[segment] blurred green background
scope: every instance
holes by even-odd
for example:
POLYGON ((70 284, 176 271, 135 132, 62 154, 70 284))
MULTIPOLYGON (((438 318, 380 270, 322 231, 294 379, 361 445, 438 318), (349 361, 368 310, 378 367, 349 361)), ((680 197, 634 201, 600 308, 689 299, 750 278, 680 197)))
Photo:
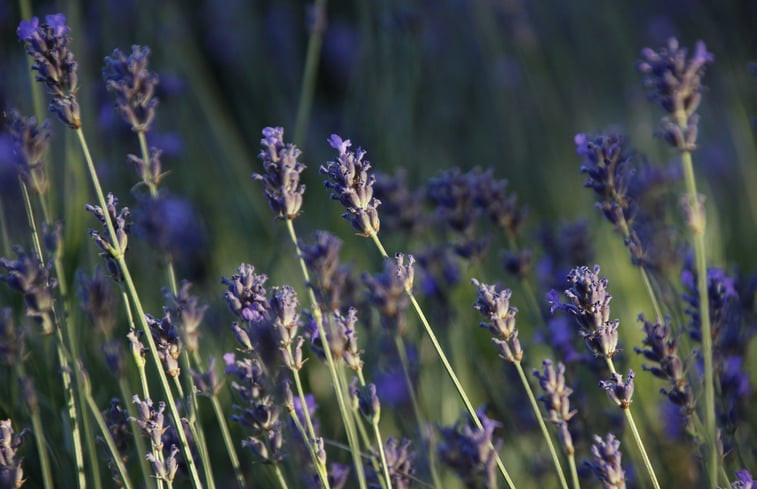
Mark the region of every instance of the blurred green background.
MULTIPOLYGON (((712 265, 751 272, 757 265, 757 152, 753 119, 757 114, 757 78, 748 72, 748 61, 757 59, 757 1, 698 2, 681 0, 624 2, 495 0, 408 1, 329 1, 324 16, 317 19, 308 3, 293 1, 73 1, 21 3, 39 17, 61 11, 68 17, 80 70, 83 125, 107 191, 114 191, 126 205, 133 205, 128 193, 137 179, 125 156, 138 151, 136 139, 113 111, 101 77, 102 61, 116 47, 128 52, 131 43, 151 46, 151 66, 162 78, 153 144, 165 148, 163 190, 189 200, 196 210, 206 245, 187 262, 177 264, 180 277, 190 277, 204 300, 211 303, 208 324, 217 334, 207 341, 231 346, 219 281, 245 260, 271 276, 271 282, 301 284, 283 227, 272 219, 259 184, 248 177, 257 170, 260 132, 265 125, 284 125, 288 139, 293 137, 309 35, 313 26, 324 28, 311 116, 300 144, 308 170, 302 175, 307 187, 303 214, 296 222, 303 238, 316 229, 328 229, 345 239, 344 260, 356 262, 358 270, 378 270, 381 264, 368 241, 353 236, 337 204, 330 201, 317 169, 334 155, 325 140, 334 131, 366 149, 374 168, 388 173, 404 167, 414 188, 445 168, 491 167, 529 209, 522 243, 530 246, 540 225, 587 216, 600 263, 615 296, 613 315, 620 317, 627 351, 625 365, 640 366, 630 347, 640 341, 635 315, 650 308, 621 242, 593 206, 594 196, 584 189, 573 138, 576 133, 614 128, 628 136, 633 147, 656 165, 672 164, 677 156, 653 136, 661 111, 648 101, 635 65, 641 48, 662 46, 671 35, 688 47, 702 39, 716 58, 704 81, 708 88, 701 107, 699 149, 694 158, 700 188, 707 196, 709 258, 712 265)), ((89 270, 98 259, 85 231, 94 221, 81 211, 91 191, 71 133, 53 120, 52 189, 54 203, 66 225, 66 258, 71 276, 78 266, 89 270)), ((0 4, 0 107, 34 114, 26 56, 14 32, 21 18, 19 1, 7 0, 0 4)), ((146 309, 158 313, 161 302, 154 258, 144 244, 132 239, 130 261, 138 268, 146 309)), ((2 202, 11 244, 27 240, 24 218, 8 165, 1 167, 2 202)), ((500 269, 498 257, 465 273, 512 286, 519 301, 519 290, 500 269)), ((474 293, 465 287, 455 295, 460 322, 471 328, 478 322, 470 307, 474 293)), ((392 249, 414 249, 407 236, 384 236, 392 249)), ((463 378, 475 385, 479 366, 462 364, 463 378)), ((446 423, 458 414, 454 400, 438 410, 446 423)), ((476 329, 476 349, 490 349, 486 336, 476 329)), ((3 287, 0 300, 16 301, 3 287)), ((524 321, 539 322, 524 311, 524 321)), ((658 384, 650 383, 649 398, 658 384)))

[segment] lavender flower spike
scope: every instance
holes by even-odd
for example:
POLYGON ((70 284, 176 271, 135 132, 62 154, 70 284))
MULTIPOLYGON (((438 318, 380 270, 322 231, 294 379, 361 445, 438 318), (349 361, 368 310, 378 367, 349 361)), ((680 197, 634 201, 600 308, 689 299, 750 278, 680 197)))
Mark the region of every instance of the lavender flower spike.
POLYGON ((39 125, 35 117, 26 118, 21 115, 17 111, 13 110, 8 113, 8 126, 12 141, 14 158, 21 177, 25 184, 30 188, 32 192, 41 195, 46 193, 48 189, 48 183, 44 164, 49 145, 49 140, 52 134, 47 120, 39 125))
POLYGON ((329 179, 325 182, 325 186, 331 190, 331 198, 339 201, 348 210, 342 216, 350 222, 356 232, 362 236, 369 237, 378 234, 380 224, 377 209, 381 202, 373 196, 373 186, 375 182, 375 176, 368 173, 371 168, 370 162, 363 159, 366 153, 363 149, 359 148, 355 152, 348 150, 351 145, 350 140, 344 140, 336 134, 332 134, 328 141, 332 148, 336 149, 339 154, 336 161, 327 162, 327 166, 321 166, 320 172, 327 175, 329 179))
POLYGON ((115 95, 116 99, 115 106, 126 122, 130 124, 133 131, 138 132, 148 132, 155 116, 155 109, 158 104, 158 99, 154 97, 155 88, 159 81, 158 75, 147 69, 150 47, 133 45, 131 54, 127 57, 119 49, 115 49, 111 56, 105 58, 105 65, 103 69, 103 76, 106 82, 107 90, 115 95))
POLYGON ((27 316, 34 318, 42 327, 42 334, 51 335, 55 330, 53 314, 53 307, 54 299, 52 290, 57 284, 57 280, 50 276, 50 265, 45 265, 35 256, 25 253, 19 246, 14 249, 18 257, 15 261, 0 257, 0 267, 7 269, 7 275, 0 275, 0 280, 5 282, 13 289, 23 294, 27 316))
POLYGON ((30 431, 26 429, 15 435, 10 419, 0 420, 0 487, 5 488, 20 488, 25 482, 23 471, 21 464, 22 458, 17 456, 17 452, 23 440, 23 437, 30 431))
POLYGON ((492 285, 483 284, 474 278, 470 282, 478 288, 478 296, 473 306, 482 316, 491 322, 481 322, 480 326, 489 330, 494 337, 508 340, 515 330, 515 317, 517 313, 517 309, 510 306, 510 301, 511 293, 510 289, 502 289, 492 285))
POLYGON ((569 397, 574 391, 566 385, 565 376, 565 367, 563 363, 558 363, 556 372, 550 359, 545 359, 542 363, 544 371, 540 372, 534 368, 533 375, 537 377, 544 393, 539 398, 548 414, 548 419, 558 427, 560 439, 568 455, 572 455, 575 451, 571 435, 568 429, 568 423, 576 414, 578 410, 571 410, 569 397))
POLYGON ((263 139, 260 141, 263 148, 258 156, 264 166, 264 174, 253 173, 253 179, 263 181, 269 205, 278 218, 291 220, 297 217, 300 213, 305 187, 299 183, 300 174, 307 167, 298 161, 301 151, 293 144, 284 142, 283 137, 284 131, 282 127, 267 127, 262 130, 263 139))
POLYGON ((623 409, 628 409, 632 401, 632 397, 634 389, 634 371, 629 369, 626 381, 623 383, 622 375, 615 373, 612 374, 612 380, 608 381, 600 381, 599 386, 606 391, 611 400, 623 409))
POLYGON ((36 80, 44 83, 47 87, 52 98, 49 110, 57 115, 61 121, 73 129, 77 129, 81 126, 79 105, 76 99, 76 94, 78 87, 77 63, 68 45, 69 39, 69 28, 66 24, 66 17, 62 14, 47 15, 44 23, 40 24, 38 18, 34 17, 30 20, 21 20, 16 32, 20 40, 26 44, 26 51, 33 59, 32 70, 37 71, 36 80))
POLYGON ((592 468, 605 489, 625 489, 625 473, 621 464, 621 452, 619 451, 620 441, 616 439, 612 433, 608 433, 605 440, 594 434, 594 443, 591 450, 594 459, 594 463, 586 462, 587 465, 592 468))
POLYGON ((687 60, 688 50, 680 47, 678 41, 672 37, 666 46, 656 50, 645 48, 641 53, 643 60, 637 63, 638 70, 645 75, 644 84, 649 91, 649 98, 659 103, 663 110, 669 114, 672 118, 664 118, 662 122, 662 137, 672 146, 683 151, 692 151, 696 146, 698 117, 695 113, 701 100, 701 94, 704 89, 702 83, 706 64, 714 62, 714 55, 707 51, 705 44, 701 41, 697 42, 693 56, 687 60))

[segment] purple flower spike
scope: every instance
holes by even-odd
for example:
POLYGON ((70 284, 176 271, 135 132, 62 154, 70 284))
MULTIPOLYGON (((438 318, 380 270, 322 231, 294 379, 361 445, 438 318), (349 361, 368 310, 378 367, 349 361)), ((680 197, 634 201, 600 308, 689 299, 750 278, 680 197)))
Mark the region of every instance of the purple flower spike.
POLYGON ((48 185, 45 167, 45 161, 49 145, 49 140, 52 134, 49 128, 48 120, 39 125, 35 117, 25 118, 14 110, 8 112, 9 131, 12 141, 14 158, 21 177, 26 185, 33 193, 41 195, 47 193, 48 185))
POLYGON ((50 277, 51 264, 45 265, 35 256, 24 252, 22 248, 16 246, 14 250, 17 256, 16 261, 5 258, 0 258, 0 267, 7 271, 7 275, 0 275, 0 281, 6 282, 10 287, 23 295, 26 308, 26 314, 40 324, 44 335, 51 335, 55 330, 55 325, 53 319, 53 306, 54 300, 53 289, 57 284, 56 278, 50 277))
POLYGON ((594 459, 593 463, 587 461, 586 463, 594 472, 599 480, 602 484, 604 489, 625 489, 625 473, 621 464, 622 453, 619 451, 620 443, 612 433, 608 433, 605 440, 594 434, 595 443, 592 446, 591 452, 594 459))
POLYGON ((52 99, 49 110, 57 114, 60 120, 73 129, 77 129, 81 126, 79 105, 76 99, 76 94, 78 87, 77 62, 68 46, 69 40, 69 27, 65 24, 66 20, 64 14, 47 15, 45 23, 40 24, 38 18, 34 17, 30 21, 22 20, 17 29, 17 35, 26 45, 26 51, 33 60, 32 70, 37 71, 36 80, 44 83, 48 89, 52 99))
POLYGON ((548 414, 548 419, 558 427, 560 439, 568 454, 573 454, 575 450, 570 432, 568 428, 568 423, 576 414, 577 410, 571 410, 569 397, 574 391, 565 384, 565 365, 559 362, 556 372, 550 359, 546 359, 542 362, 544 373, 539 372, 536 368, 532 374, 537 377, 544 393, 539 398, 548 414))
POLYGON ((367 237, 375 235, 379 232, 380 224, 377 208, 382 203, 373 196, 373 186, 376 179, 374 175, 369 173, 371 166, 370 162, 364 159, 366 152, 360 148, 353 152, 348 150, 351 144, 349 140, 342 140, 338 135, 332 135, 328 143, 339 152, 337 160, 328 162, 325 166, 321 166, 320 172, 327 175, 328 179, 325 183, 326 187, 331 190, 331 198, 340 202, 348 211, 341 216, 350 222, 353 228, 359 235, 367 237))
POLYGON ((492 285, 483 284, 475 279, 470 280, 478 289, 478 295, 473 307, 485 318, 491 322, 481 322, 480 326, 489 330, 494 337, 508 340, 515 330, 515 317, 517 313, 517 309, 510 306, 510 301, 511 293, 510 289, 502 289, 492 285))
POLYGON ((621 375, 616 373, 612 374, 612 380, 608 381, 600 381, 599 386, 606 391, 611 400, 612 400, 623 409, 628 409, 632 401, 632 397, 634 389, 634 371, 629 369, 626 381, 624 383, 621 375))
POLYGON ((133 131, 140 132, 145 132, 149 131, 155 115, 155 109, 158 104, 158 99, 154 97, 155 89, 159 81, 157 74, 148 70, 149 47, 133 45, 131 54, 127 57, 118 49, 114 50, 111 56, 105 58, 105 66, 102 71, 108 91, 114 94, 116 98, 116 107, 126 122, 130 124, 133 131))
POLYGON ((25 435, 31 432, 27 428, 16 434, 12 426, 11 419, 0 420, 0 487, 17 488, 21 487, 25 482, 23 469, 21 464, 23 460, 18 451, 25 435))
POLYGON ((293 144, 284 142, 283 138, 284 130, 280 127, 265 127, 262 132, 263 138, 260 142, 263 148, 257 157, 263 162, 264 174, 256 173, 251 177, 264 183, 266 196, 270 206, 277 218, 290 220, 296 218, 300 213, 305 186, 300 184, 300 174, 307 167, 298 161, 301 151, 293 144))

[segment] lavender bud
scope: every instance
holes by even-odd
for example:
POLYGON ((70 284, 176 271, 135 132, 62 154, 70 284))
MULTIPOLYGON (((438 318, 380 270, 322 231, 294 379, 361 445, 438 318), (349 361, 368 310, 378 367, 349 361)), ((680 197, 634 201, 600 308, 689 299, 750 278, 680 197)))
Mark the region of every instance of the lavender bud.
POLYGON ((224 277, 221 282, 228 286, 224 297, 231 311, 241 319, 252 322, 259 322, 263 320, 270 306, 266 297, 267 293, 264 284, 267 279, 267 275, 254 273, 254 266, 242 263, 237 269, 237 273, 228 278, 224 277))
POLYGON ((411 441, 403 438, 401 444, 397 439, 390 437, 384 445, 384 449, 386 461, 391 479, 391 487, 398 489, 410 489, 415 470, 413 462, 416 453, 410 450, 411 441))
POLYGON ((115 95, 115 105, 125 121, 130 124, 133 131, 138 132, 145 132, 149 131, 155 115, 155 111, 158 101, 154 96, 155 88, 159 81, 158 75, 148 70, 149 47, 133 45, 131 54, 127 57, 119 49, 115 49, 111 56, 105 58, 105 65, 103 69, 103 76, 106 82, 107 90, 115 95))
POLYGON ((131 351, 133 360, 138 367, 143 368, 146 364, 146 360, 145 356, 147 350, 141 340, 142 332, 138 332, 133 329, 132 328, 126 336, 130 343, 130 351, 131 351))
POLYGON ((632 396, 634 389, 634 371, 629 369, 626 381, 623 383, 622 375, 615 373, 612 374, 612 380, 608 381, 600 381, 599 386, 606 391, 610 399, 623 409, 628 409, 632 401, 632 396))
POLYGON ((376 386, 372 383, 362 386, 357 386, 357 378, 353 378, 350 392, 354 402, 357 406, 364 417, 371 423, 378 423, 380 419, 380 401, 376 393, 376 386))
POLYGON ((412 291, 414 276, 414 267, 415 260, 412 255, 408 255, 408 264, 404 265, 404 254, 398 253, 394 260, 390 259, 385 260, 383 272, 375 275, 363 274, 362 278, 365 285, 369 301, 380 310, 382 324, 388 329, 402 335, 406 328, 406 312, 410 304, 408 293, 412 291))
POLYGON ((157 319, 149 314, 145 314, 145 318, 148 324, 155 343, 158 354, 163 363, 167 374, 172 377, 178 376, 180 372, 179 362, 178 361, 181 351, 181 346, 177 330, 173 323, 170 313, 167 311, 162 319, 157 319))
POLYGON ((117 210, 118 200, 111 192, 107 196, 107 209, 104 211, 100 206, 88 204, 85 205, 85 210, 92 213, 103 225, 104 233, 90 229, 89 233, 97 245, 101 248, 102 252, 100 256, 104 258, 109 271, 117 282, 121 282, 123 279, 122 273, 118 264, 118 257, 123 255, 126 252, 128 244, 128 235, 130 228, 130 224, 128 220, 129 215, 129 209, 125 206, 119 211, 117 210), (105 213, 106 211, 107 211, 114 229, 117 242, 112 242, 108 227, 105 213))
POLYGON ((561 442, 570 456, 575 450, 572 441, 572 437, 568 428, 568 423, 576 414, 578 410, 571 410, 569 396, 574 392, 571 388, 566 386, 565 375, 565 367, 563 363, 558 363, 556 372, 550 359, 545 359, 542 363, 544 371, 540 373, 537 369, 533 369, 533 375, 537 377, 544 393, 538 398, 542 402, 548 415, 548 419, 557 426, 561 442))
POLYGON ((38 18, 34 17, 30 20, 21 20, 16 32, 20 40, 26 44, 26 51, 33 60, 32 70, 37 71, 36 80, 46 85, 52 98, 49 110, 57 114, 60 120, 73 129, 77 129, 81 126, 79 106, 76 97, 78 86, 77 64, 71 51, 68 46, 69 40, 69 28, 65 23, 67 18, 62 14, 47 15, 44 23, 40 24, 38 18))
POLYGON ((32 117, 28 118, 22 117, 17 111, 13 110, 8 113, 8 129, 10 134, 16 166, 22 179, 28 188, 35 194, 42 195, 48 191, 48 184, 45 167, 45 160, 47 155, 51 134, 48 121, 38 124, 36 118, 32 117))
POLYGON ((24 436, 30 432, 27 428, 17 434, 15 433, 10 419, 0 420, 0 487, 6 488, 20 488, 26 480, 23 477, 22 458, 17 456, 18 449, 23 441, 24 436))
POLYGON ((297 311, 299 303, 296 293, 292 287, 287 286, 281 287, 273 287, 271 290, 270 306, 273 319, 273 326, 275 329, 281 345, 285 347, 289 346, 296 335, 299 324, 299 315, 297 311))
POLYGON ((470 487, 482 487, 492 488, 496 487, 496 454, 502 442, 493 438, 493 431, 502 424, 488 418, 480 410, 477 414, 484 428, 479 430, 467 416, 458 421, 455 426, 441 429, 442 441, 437 445, 437 450, 442 461, 455 470, 459 477, 470 487))
POLYGON ((18 257, 15 261, 0 257, 0 267, 7 269, 7 275, 0 275, 0 280, 6 282, 10 287, 23 295, 26 308, 26 314, 41 325, 43 335, 51 335, 54 331, 53 311, 54 297, 52 290, 57 284, 57 280, 50 277, 50 265, 46 266, 37 258, 24 252, 21 247, 13 247, 18 257))
POLYGON ((332 134, 328 141, 331 147, 338 151, 337 160, 329 162, 320 168, 320 172, 327 175, 329 179, 325 182, 325 186, 331 190, 331 198, 340 202, 348 210, 342 216, 350 222, 354 229, 359 235, 367 237, 378 234, 380 223, 377 208, 382 202, 373 197, 373 186, 375 182, 375 176, 369 173, 372 165, 367 160, 363 160, 366 152, 359 147, 355 152, 348 150, 351 145, 350 140, 344 140, 336 134, 332 134))
POLYGON ((499 356, 503 359, 511 363, 521 362, 523 355, 523 351, 520 343, 518 339, 518 331, 516 328, 507 340, 503 340, 496 338, 492 338, 492 342, 498 346, 499 350, 499 356))
POLYGON ((138 413, 138 417, 131 417, 128 419, 137 423, 144 433, 151 441, 153 449, 161 451, 163 447, 163 436, 169 427, 165 422, 164 412, 165 408, 165 403, 161 401, 158 405, 158 409, 154 409, 152 400, 148 399, 140 400, 139 396, 134 395, 131 402, 136 405, 138 413))
POLYGON ((131 154, 127 156, 128 161, 133 165, 137 174, 145 185, 152 190, 156 191, 162 179, 167 174, 162 171, 162 166, 161 157, 163 152, 160 148, 151 147, 149 150, 149 161, 145 161, 143 157, 131 154))
POLYGON ((176 323, 183 344, 189 353, 193 353, 199 350, 199 327, 203 320, 207 305, 198 305, 198 298, 189 294, 189 289, 192 287, 190 282, 183 280, 180 288, 175 295, 167 288, 162 289, 166 303, 164 310, 176 323))
POLYGON ((299 183, 300 174, 307 166, 297 161, 302 152, 294 145, 290 143, 284 143, 283 136, 284 130, 280 127, 267 127, 262 130, 263 138, 260 143, 263 147, 258 156, 264 166, 264 174, 252 174, 255 180, 263 181, 265 186, 265 193, 271 208, 278 218, 291 220, 297 217, 300 213, 305 187, 299 183))
POLYGON ((585 462, 594 472, 605 489, 625 489, 625 473, 621 464, 621 452, 619 451, 620 441, 616 439, 612 433, 608 433, 605 440, 594 434, 594 443, 591 450, 594 461, 593 463, 585 462))
POLYGON ((478 288, 478 295, 476 300, 473 304, 473 308, 477 310, 482 316, 491 322, 480 322, 480 326, 487 329, 496 338, 502 338, 507 341, 516 329, 515 324, 515 317, 517 313, 517 309, 510 306, 511 291, 508 289, 502 289, 493 285, 483 284, 474 278, 470 282, 478 288))
POLYGON ((198 394, 209 398, 217 396, 220 390, 223 385, 223 381, 219 380, 218 375, 215 369, 215 365, 216 361, 214 357, 208 357, 208 368, 206 372, 197 371, 190 369, 190 373, 192 377, 195 389, 198 394))

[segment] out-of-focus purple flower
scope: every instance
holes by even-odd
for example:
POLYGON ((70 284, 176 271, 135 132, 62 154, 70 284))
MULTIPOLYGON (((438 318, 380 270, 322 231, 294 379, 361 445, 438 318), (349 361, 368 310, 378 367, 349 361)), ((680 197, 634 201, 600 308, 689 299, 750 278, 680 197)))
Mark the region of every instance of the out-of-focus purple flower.
POLYGON ((162 161, 161 163, 162 150, 152 146, 149 150, 149 161, 145 162, 143 157, 131 154, 128 155, 128 160, 133 164, 137 174, 141 178, 141 182, 149 188, 151 194, 157 194, 157 189, 162 179, 165 174, 162 170, 162 161))
POLYGON ((350 387, 350 392, 353 402, 359 409, 361 413, 369 423, 378 423, 380 419, 381 406, 379 398, 376 391, 376 385, 372 383, 360 387, 355 376, 350 387))
POLYGON ((373 196, 373 187, 376 179, 374 175, 369 173, 371 166, 370 162, 363 159, 366 153, 363 149, 359 148, 354 152, 350 150, 351 140, 344 140, 336 134, 332 134, 328 141, 331 147, 339 152, 336 160, 328 162, 320 168, 320 172, 327 175, 328 179, 325 183, 326 187, 331 190, 331 198, 340 202, 348 211, 341 216, 350 222, 353 228, 359 235, 368 237, 379 233, 380 223, 377 209, 381 202, 373 196))
POLYGON ((602 484, 604 489, 625 489, 625 473, 621 464, 621 459, 622 455, 619 449, 620 443, 612 433, 608 433, 604 441, 600 436, 594 435, 594 443, 592 446, 591 451, 594 461, 585 463, 592 469, 599 480, 602 484))
MULTIPOLYGON (((336 310, 327 321, 324 317, 324 326, 326 330, 328 347, 334 360, 343 359, 348 367, 356 371, 362 368, 363 364, 361 357, 362 351, 358 348, 356 327, 357 319, 357 309, 351 306, 345 316, 336 310)), ((310 320, 310 336, 311 348, 318 354, 321 359, 325 359, 324 344, 314 320, 310 320)))
MULTIPOLYGON (((707 280, 711 326, 714 340, 715 340, 724 326, 729 314, 729 308, 735 306, 739 297, 735 287, 734 279, 726 275, 722 269, 710 268, 707 271, 707 280)), ((681 273, 681 281, 684 287, 683 299, 688 305, 685 311, 690 317, 690 329, 689 334, 694 341, 701 342, 701 323, 699 297, 697 290, 697 270, 694 269, 693 256, 688 255, 684 263, 684 267, 681 273)))
POLYGON ((169 253, 173 262, 180 263, 190 261, 199 262, 206 247, 206 232, 192 203, 186 198, 167 195, 161 195, 156 199, 141 195, 134 212, 135 231, 138 236, 147 240, 150 246, 162 253, 169 253))
POLYGON ((404 335, 406 328, 406 313, 410 303, 408 291, 412 291, 414 276, 414 267, 415 260, 412 255, 408 255, 408 264, 404 265, 404 254, 397 254, 394 259, 386 259, 383 272, 372 275, 364 273, 362 277, 368 297, 369 302, 379 310, 382 324, 390 334, 404 335))
POLYGON ((423 190, 410 190, 407 181, 407 173, 404 169, 400 169, 393 175, 376 172, 376 179, 374 187, 374 194, 382 203, 381 221, 385 229, 398 231, 410 236, 414 235, 426 222, 423 216, 423 190))
POLYGON ((182 346, 179 337, 179 333, 173 322, 170 311, 165 311, 164 317, 160 319, 145 313, 145 318, 148 324, 160 358, 163 363, 167 374, 172 377, 176 377, 180 374, 179 359, 182 346))
POLYGON ((172 319, 175 323, 181 337, 183 345, 189 353, 193 353, 197 351, 199 347, 199 327, 203 320, 207 305, 200 305, 197 297, 190 294, 191 283, 183 279, 180 288, 175 295, 167 288, 163 288, 163 293, 166 303, 164 310, 172 319))
POLYGON ((503 441, 493 439, 493 431, 502 424, 486 417, 480 410, 477 414, 484 428, 479 430, 467 415, 458 421, 455 426, 441 429, 442 440, 437 446, 437 450, 442 461, 454 470, 468 487, 478 487, 482 485, 488 489, 496 488, 496 454, 503 441))
POLYGON ((490 222, 512 237, 516 237, 519 233, 527 211, 518 205, 516 194, 507 192, 508 180, 497 180, 493 174, 493 169, 490 168, 482 172, 474 170, 471 174, 475 204, 482 209, 489 218, 490 222))
POLYGON ((515 323, 515 317, 518 310, 510 305, 510 301, 511 293, 510 289, 502 289, 494 285, 484 284, 475 279, 471 279, 472 284, 477 287, 478 291, 477 299, 473 304, 473 308, 479 312, 484 318, 489 320, 489 322, 481 322, 480 326, 488 330, 495 337, 507 340, 516 328, 515 323))
POLYGON ((540 243, 544 251, 544 256, 537 266, 537 274, 544 288, 548 290, 553 288, 562 289, 566 284, 566 277, 571 269, 586 263, 594 262, 595 252, 588 222, 584 220, 577 221, 561 223, 557 226, 544 226, 538 234, 540 243))
POLYGON ((4 419, 0 421, 0 487, 15 488, 20 488, 25 483, 24 474, 22 466, 22 458, 17 453, 24 438, 31 430, 25 429, 16 434, 12 425, 11 419, 4 419))
POLYGON ((26 118, 21 115, 17 111, 13 110, 8 113, 8 127, 11 137, 14 157, 18 171, 25 184, 33 193, 41 195, 46 193, 48 189, 48 184, 45 167, 45 161, 49 145, 49 140, 52 134, 50 130, 48 120, 39 125, 35 117, 26 118))
POLYGON ((129 425, 129 418, 128 411, 121 406, 121 401, 117 398, 112 398, 110 407, 103 414, 109 431, 120 453, 124 454, 127 450, 129 443, 132 438, 131 431, 129 425))
POLYGON ((642 314, 638 319, 643 322, 643 328, 646 335, 643 341, 645 349, 634 347, 635 351, 657 365, 650 367, 644 364, 642 368, 655 376, 669 382, 669 388, 660 390, 674 404, 679 407, 687 422, 694 409, 695 401, 685 373, 686 367, 679 355, 677 338, 673 334, 668 320, 662 323, 653 323, 646 320, 642 314))
POLYGON ((299 245, 303 258, 311 272, 311 281, 309 285, 315 293, 319 303, 327 312, 341 309, 345 305, 356 304, 355 295, 358 289, 351 265, 340 265, 339 254, 342 244, 341 240, 327 231, 315 231, 314 240, 311 244, 300 240, 299 245))
POLYGON ((599 385, 608 395, 610 399, 623 409, 628 409, 628 408, 632 402, 632 397, 634 389, 634 371, 629 369, 625 383, 621 375, 616 373, 612 373, 612 380, 608 381, 600 381, 599 385))
POLYGON ((757 488, 757 481, 755 481, 750 473, 746 470, 736 471, 736 473, 738 480, 731 483, 731 489, 750 489, 757 488))
POLYGON ((657 102, 669 116, 664 118, 662 124, 662 137, 672 146, 683 151, 693 151, 696 147, 698 117, 696 111, 700 103, 703 89, 702 80, 706 65, 714 61, 714 55, 707 51, 705 44, 701 41, 697 42, 693 56, 687 60, 688 50, 680 47, 676 38, 670 38, 667 45, 657 50, 646 48, 641 51, 642 60, 637 65, 638 70, 644 75, 644 85, 648 89, 650 99, 657 102))
POLYGON ((540 385, 544 393, 538 398, 542 402, 548 415, 548 419, 558 427, 560 439, 568 455, 572 455, 575 451, 571 435, 567 424, 576 414, 577 410, 571 409, 569 397, 574 391, 566 385, 564 364, 558 363, 556 372, 550 359, 546 359, 542 362, 543 374, 536 369, 531 372, 539 379, 540 385))
POLYGON ((267 279, 266 274, 256 274, 253 265, 243 263, 237 268, 237 272, 229 278, 223 277, 222 281, 227 287, 224 297, 231 311, 242 320, 256 322, 262 321, 270 307, 267 297, 267 293, 264 284, 267 279))
POLYGON ((130 230, 130 223, 128 219, 130 215, 129 208, 123 207, 119 212, 117 208, 119 200, 110 192, 107 196, 107 207, 105 211, 98 205, 85 204, 85 210, 93 214, 101 223, 104 229, 103 233, 90 229, 89 233, 95 242, 102 250, 101 256, 105 259, 108 270, 116 282, 121 282, 123 278, 118 262, 117 257, 125 253, 127 249, 128 241, 128 234, 130 230), (105 212, 107 212, 113 225, 117 241, 116 243, 112 243, 107 223, 105 212))
POLYGON ((387 464, 391 480, 391 487, 399 489, 410 489, 415 470, 413 462, 416 453, 410 450, 411 441, 403 438, 400 443, 396 438, 390 437, 384 445, 384 450, 387 464))
POLYGON ((599 278, 600 267, 596 264, 593 269, 584 266, 573 269, 567 277, 571 287, 564 291, 565 295, 569 302, 565 303, 560 302, 559 293, 554 289, 546 296, 553 313, 555 309, 563 309, 574 317, 579 327, 579 333, 584 339, 591 352, 596 356, 611 358, 617 353, 618 331, 619 320, 609 320, 610 310, 609 304, 612 297, 608 289, 608 282, 606 278, 599 278))
POLYGON ((214 357, 209 357, 208 362, 208 369, 204 372, 189 369, 193 379, 194 386, 198 394, 207 397, 213 397, 217 396, 220 390, 223 385, 223 381, 219 379, 215 367, 216 361, 214 357))
POLYGON ((277 218, 290 220, 296 218, 300 213, 305 186, 300 183, 300 174, 307 167, 298 161, 301 151, 293 144, 284 142, 283 137, 284 131, 282 127, 267 127, 262 130, 263 139, 260 141, 263 148, 257 157, 263 162, 264 174, 254 173, 252 177, 264 183, 266 196, 270 206, 277 218))
POLYGON ((45 22, 40 24, 37 17, 28 20, 22 20, 17 29, 18 38, 26 44, 26 51, 34 60, 32 69, 37 71, 36 80, 45 84, 48 89, 52 99, 49 109, 57 115, 60 120, 72 128, 77 129, 81 126, 79 106, 76 97, 78 86, 77 64, 71 51, 68 46, 69 39, 69 27, 65 24, 66 19, 63 14, 46 15, 45 22))
POLYGON ((523 281, 529 275, 531 268, 533 253, 529 248, 515 252, 507 250, 503 254, 503 267, 506 272, 523 281))
POLYGON ((105 65, 103 69, 103 75, 108 91, 114 94, 116 99, 115 105, 125 121, 130 124, 133 131, 138 132, 148 132, 154 119, 158 99, 154 96, 155 88, 159 81, 158 75, 148 70, 149 47, 133 45, 131 54, 127 57, 121 50, 115 49, 111 56, 105 58, 105 65))
POLYGON ((91 278, 82 270, 78 271, 76 276, 79 287, 78 293, 81 309, 87 313, 94 325, 96 330, 106 337, 110 337, 114 331, 116 322, 115 315, 118 298, 112 288, 112 284, 106 280, 104 271, 101 266, 97 266, 94 273, 91 278))
POLYGON ((43 335, 51 335, 55 329, 53 313, 54 296, 52 290, 57 284, 57 280, 50 276, 50 263, 46 266, 36 257, 26 253, 19 247, 13 247, 18 259, 10 260, 6 258, 0 258, 0 266, 7 271, 7 275, 0 275, 0 279, 8 284, 10 288, 22 294, 24 298, 27 316, 32 318, 41 325, 43 335))

